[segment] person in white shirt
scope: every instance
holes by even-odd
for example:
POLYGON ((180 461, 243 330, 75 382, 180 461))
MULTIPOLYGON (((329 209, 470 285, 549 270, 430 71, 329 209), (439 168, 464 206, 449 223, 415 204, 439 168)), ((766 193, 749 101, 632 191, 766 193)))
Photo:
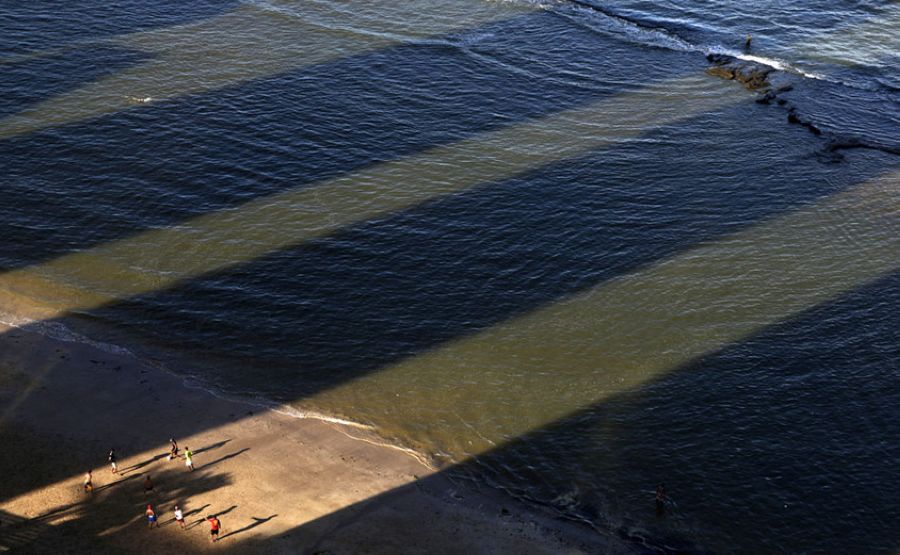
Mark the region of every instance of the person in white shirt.
POLYGON ((176 505, 174 508, 174 515, 176 522, 180 525, 181 529, 185 529, 185 523, 183 513, 180 507, 176 505))

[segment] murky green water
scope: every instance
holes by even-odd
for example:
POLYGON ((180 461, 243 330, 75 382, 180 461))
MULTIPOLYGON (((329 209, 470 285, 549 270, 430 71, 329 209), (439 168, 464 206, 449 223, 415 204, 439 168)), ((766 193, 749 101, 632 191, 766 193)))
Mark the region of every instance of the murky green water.
POLYGON ((467 1, 406 3, 235 2, 186 5, 173 1, 150 7, 131 2, 85 4, 77 19, 61 12, 39 27, 40 8, 0 8, 4 100, 0 104, 0 158, 5 229, 0 246, 0 288, 6 317, 58 335, 66 328, 129 349, 212 387, 372 426, 386 438, 420 450, 456 478, 504 489, 652 549, 756 552, 891 551, 897 548, 897 379, 898 159, 893 154, 898 118, 890 34, 897 14, 890 6, 795 7, 790 17, 734 5, 713 16, 676 4, 620 3, 597 10, 566 4, 467 1), (730 51, 751 30, 756 36, 752 55, 786 69, 785 106, 757 104, 754 93, 706 74, 705 51, 730 51), (829 139, 858 136, 876 147, 826 153, 829 139), (664 480, 673 502, 664 518, 653 512, 653 489, 664 480), (826 132, 819 137, 785 120, 791 106, 826 132), (857 50, 844 48, 848 32, 860 37, 857 50), (812 56, 809 43, 829 45, 812 56))

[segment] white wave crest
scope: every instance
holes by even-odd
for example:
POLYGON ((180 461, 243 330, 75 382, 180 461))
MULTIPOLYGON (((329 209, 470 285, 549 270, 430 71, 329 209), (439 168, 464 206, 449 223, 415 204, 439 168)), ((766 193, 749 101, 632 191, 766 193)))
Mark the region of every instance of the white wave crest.
POLYGON ((60 322, 32 320, 21 316, 4 315, 0 315, 0 324, 37 333, 56 340, 73 343, 85 344, 105 352, 116 355, 135 356, 132 352, 126 348, 114 344, 94 340, 73 330, 60 322))

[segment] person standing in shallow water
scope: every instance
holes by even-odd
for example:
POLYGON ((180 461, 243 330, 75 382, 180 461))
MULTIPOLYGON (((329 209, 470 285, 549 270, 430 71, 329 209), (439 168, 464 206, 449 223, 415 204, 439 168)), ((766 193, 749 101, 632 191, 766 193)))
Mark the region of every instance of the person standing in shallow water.
POLYGON ((118 473, 117 464, 117 457, 115 452, 113 448, 111 448, 108 455, 108 462, 110 463, 111 471, 112 473, 116 474, 118 473))

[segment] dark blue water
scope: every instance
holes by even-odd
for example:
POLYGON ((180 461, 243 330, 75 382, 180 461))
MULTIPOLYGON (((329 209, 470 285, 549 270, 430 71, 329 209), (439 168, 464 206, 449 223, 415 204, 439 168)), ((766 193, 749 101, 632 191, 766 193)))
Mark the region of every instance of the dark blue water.
POLYGON ((897 4, 873 2, 770 4, 657 2, 491 3, 462 0, 442 6, 323 5, 288 2, 181 3, 81 2, 38 7, 18 3, 0 8, 0 272, 4 319, 59 333, 60 327, 128 349, 213 388, 285 405, 298 414, 336 416, 372 426, 382 437, 420 450, 456 480, 505 490, 651 552, 893 552, 897 550, 900 379, 898 375, 898 134, 897 4), (784 105, 755 103, 760 94, 706 74, 708 52, 727 53, 778 68, 784 105), (663 517, 654 514, 653 489, 665 481, 672 501, 663 517), (823 132, 788 123, 789 109, 823 132))

